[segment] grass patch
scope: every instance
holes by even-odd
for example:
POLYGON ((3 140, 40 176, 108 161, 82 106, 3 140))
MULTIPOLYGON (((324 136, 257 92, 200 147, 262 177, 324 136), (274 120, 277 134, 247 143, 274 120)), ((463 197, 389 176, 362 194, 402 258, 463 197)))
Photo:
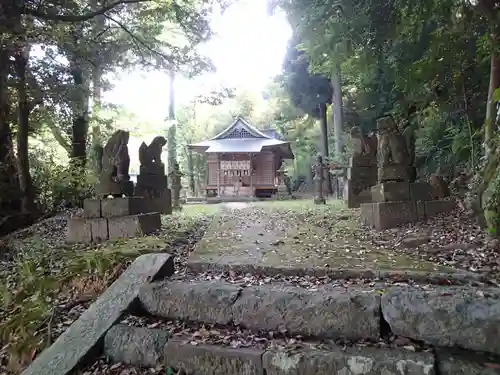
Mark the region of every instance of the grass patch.
POLYGON ((11 370, 17 371, 28 364, 34 355, 42 350, 60 334, 68 324, 61 316, 79 302, 88 304, 96 299, 122 272, 137 256, 152 252, 168 251, 180 241, 190 236, 205 226, 214 210, 201 207, 194 209, 190 207, 182 212, 162 216, 162 229, 158 234, 130 239, 114 240, 95 245, 69 245, 64 242, 64 234, 59 227, 58 233, 32 233, 28 236, 10 241, 10 248, 16 251, 14 257, 10 262, 3 264, 0 273, 0 339, 5 346, 0 363, 4 361, 6 355, 11 370), (58 331, 54 328, 61 324, 65 326, 58 331), (46 236, 52 235, 51 242, 46 236), (58 235, 59 240, 53 240, 58 235))

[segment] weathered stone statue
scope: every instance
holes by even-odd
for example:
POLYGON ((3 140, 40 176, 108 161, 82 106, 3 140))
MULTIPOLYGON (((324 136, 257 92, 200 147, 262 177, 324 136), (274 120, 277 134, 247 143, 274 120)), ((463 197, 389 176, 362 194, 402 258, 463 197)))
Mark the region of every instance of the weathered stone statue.
POLYGON ((378 132, 378 176, 379 182, 390 181, 409 181, 412 174, 411 158, 408 152, 405 140, 402 135, 398 130, 392 116, 381 117, 377 122, 378 132))
POLYGON ((167 144, 167 140, 162 136, 156 136, 153 140, 148 147, 144 141, 139 148, 139 155, 140 167, 146 171, 144 172, 156 173, 161 169, 164 175, 164 165, 161 160, 161 155, 163 147, 167 144))
POLYGON ((315 204, 325 204, 326 202, 323 194, 323 190, 324 172, 325 166, 322 155, 318 154, 316 158, 316 162, 313 166, 314 176, 315 194, 314 201, 315 204))
POLYGON ((181 178, 185 175, 181 171, 178 162, 175 162, 172 171, 169 175, 171 179, 172 197, 172 206, 173 210, 180 210, 183 208, 180 204, 180 191, 182 187, 181 178))
POLYGON ((97 189, 98 195, 103 196, 112 195, 116 197, 124 195, 129 196, 133 195, 133 184, 130 180, 129 172, 130 160, 128 151, 129 131, 117 130, 110 138, 104 147, 96 147, 98 161, 99 183, 97 189))
POLYGON ((352 142, 354 147, 353 154, 355 156, 366 156, 375 158, 377 151, 377 137, 373 134, 369 136, 364 135, 360 127, 359 126, 355 126, 351 128, 350 134, 352 142))
POLYGON ((139 148, 140 173, 138 177, 137 185, 135 189, 135 195, 147 198, 151 205, 151 209, 154 209, 161 213, 167 214, 171 213, 171 194, 168 188, 168 180, 165 174, 165 166, 161 159, 162 150, 167 142, 165 138, 161 136, 156 136, 148 147, 144 141, 139 148))

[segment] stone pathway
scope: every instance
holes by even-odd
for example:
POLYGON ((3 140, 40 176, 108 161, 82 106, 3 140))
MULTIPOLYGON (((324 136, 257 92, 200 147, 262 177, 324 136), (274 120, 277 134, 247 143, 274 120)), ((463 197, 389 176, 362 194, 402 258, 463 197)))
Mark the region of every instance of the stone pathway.
POLYGON ((453 273, 455 269, 416 259, 408 255, 382 248, 367 241, 361 241, 354 236, 354 232, 359 231, 359 224, 350 212, 334 206, 312 207, 309 201, 296 202, 239 203, 228 204, 223 207, 217 222, 213 223, 203 238, 197 245, 188 260, 188 267, 197 272, 212 270, 226 271, 231 268, 243 273, 265 268, 267 273, 294 272, 298 274, 320 274, 352 270, 359 272, 364 270, 373 271, 408 271, 453 273))

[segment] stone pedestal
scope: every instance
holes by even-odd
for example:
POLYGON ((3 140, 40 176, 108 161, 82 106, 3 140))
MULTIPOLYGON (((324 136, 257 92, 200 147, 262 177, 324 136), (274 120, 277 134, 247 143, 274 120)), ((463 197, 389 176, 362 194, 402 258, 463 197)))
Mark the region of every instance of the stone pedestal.
POLYGON ((179 185, 173 185, 171 190, 172 196, 172 200, 171 198, 172 204, 172 210, 175 211, 182 211, 182 207, 180 203, 180 194, 181 186, 179 185))
POLYGON ((377 183, 377 172, 376 159, 363 155, 355 155, 350 158, 349 162, 349 166, 347 169, 347 179, 344 186, 344 197, 349 208, 355 208, 360 207, 360 204, 372 201, 371 200, 371 196, 370 187, 377 183))
POLYGON ((131 181, 116 182, 112 181, 100 181, 96 186, 96 192, 99 197, 106 197, 110 195, 116 196, 120 196, 124 195, 129 197, 133 196, 134 190, 134 183, 131 181))
POLYGON ((104 241, 109 239, 128 238, 151 233, 161 228, 161 222, 160 213, 156 212, 147 212, 149 202, 139 197, 125 197, 127 198, 99 199, 86 199, 84 202, 84 217, 69 218, 67 230, 67 241, 71 243, 87 243, 104 241))
POLYGON ((378 181, 382 182, 393 181, 399 182, 404 181, 411 181, 415 175, 415 168, 410 166, 394 165, 385 165, 380 167, 379 165, 377 175, 378 181))
POLYGON ((165 173, 165 169, 163 164, 151 164, 146 167, 141 165, 140 169, 140 173, 137 177, 137 182, 134 193, 135 197, 142 197, 145 202, 145 212, 158 212, 162 214, 172 214, 172 197, 170 189, 168 187, 168 179, 165 173))
POLYGON ((410 201, 410 184, 407 182, 382 182, 371 187, 371 196, 373 202, 410 201))

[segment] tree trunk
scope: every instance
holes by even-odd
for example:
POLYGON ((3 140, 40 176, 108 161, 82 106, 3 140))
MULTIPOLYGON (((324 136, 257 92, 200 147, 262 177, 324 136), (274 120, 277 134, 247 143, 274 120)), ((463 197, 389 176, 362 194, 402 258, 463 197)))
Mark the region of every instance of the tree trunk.
POLYGON ((191 149, 187 147, 187 160, 189 175, 189 185, 191 193, 194 197, 195 193, 195 185, 194 172, 193 153, 191 149))
POLYGON ((174 71, 170 71, 169 96, 168 117, 170 124, 168 131, 168 173, 172 172, 175 163, 177 159, 176 146, 176 135, 175 112, 175 100, 174 83, 175 75, 174 71))
POLYGON ((340 67, 340 63, 338 60, 334 65, 334 69, 332 73, 331 81, 333 90, 332 103, 332 107, 334 127, 335 155, 335 159, 340 158, 343 152, 343 147, 344 147, 342 138, 343 132, 343 110, 341 81, 340 74, 341 74, 340 67))
POLYGON ((72 134, 72 148, 70 156, 74 166, 85 167, 87 159, 87 147, 89 103, 89 87, 87 79, 81 63, 75 59, 71 63, 71 73, 74 81, 75 89, 75 97, 73 111, 72 134))
POLYGON ((497 51, 493 50, 491 55, 490 68, 490 78, 488 94, 488 98, 485 119, 485 132, 484 137, 485 153, 485 157, 488 158, 492 156, 491 154, 493 150, 491 143, 494 137, 495 130, 496 110, 496 104, 494 100, 494 93, 496 89, 500 87, 500 57, 497 51))
MULTIPOLYGON (((322 143, 322 152, 325 158, 329 157, 328 129, 327 118, 327 107, 326 103, 322 103, 319 108, 320 116, 320 123, 322 143)), ((331 174, 326 172, 325 179, 329 195, 333 194, 331 179, 331 174)))
POLYGON ((10 51, 4 46, 0 45, 0 190, 0 212, 5 213, 9 211, 18 211, 21 207, 21 196, 19 186, 19 181, 17 177, 17 171, 15 158, 13 150, 13 145, 11 129, 9 124, 10 110, 8 99, 8 92, 7 81, 9 73, 9 63, 10 51))
POLYGON ((27 69, 29 57, 30 46, 22 46, 17 52, 15 56, 15 61, 14 65, 16 74, 18 78, 17 95, 18 93, 18 117, 17 140, 17 158, 18 164, 19 184, 22 195, 22 203, 21 208, 24 213, 35 212, 34 194, 29 167, 28 144, 30 107, 27 96, 27 69))

